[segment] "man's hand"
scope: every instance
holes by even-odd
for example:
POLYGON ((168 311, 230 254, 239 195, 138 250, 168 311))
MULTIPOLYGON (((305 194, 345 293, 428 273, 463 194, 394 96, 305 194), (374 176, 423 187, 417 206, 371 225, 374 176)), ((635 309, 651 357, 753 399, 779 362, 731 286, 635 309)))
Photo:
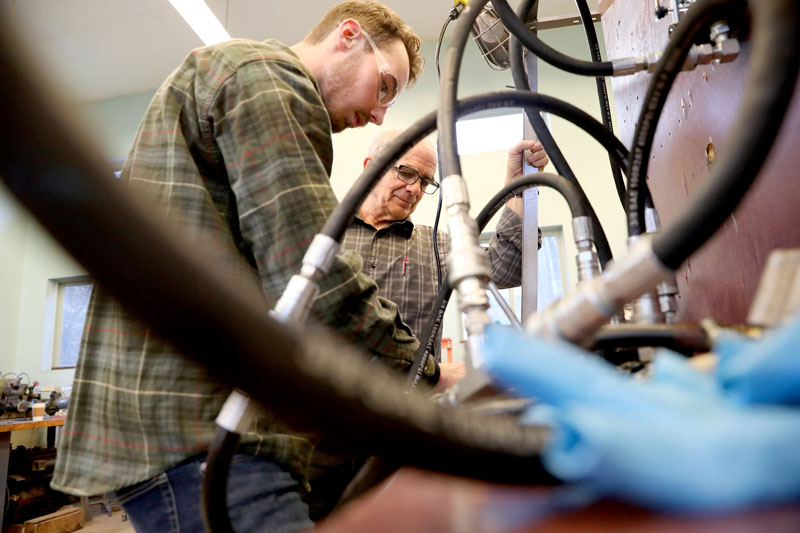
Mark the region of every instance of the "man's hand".
MULTIPOLYGON (((512 147, 509 151, 507 161, 507 170, 505 182, 506 187, 514 181, 524 176, 523 159, 540 171, 546 166, 549 160, 540 142, 531 140, 521 140, 512 147)), ((508 201, 506 205, 520 216, 523 214, 523 203, 521 198, 513 198, 508 201)))
POLYGON ((443 392, 455 384, 466 375, 466 368, 464 363, 440 363, 440 377, 432 392, 437 393, 443 392))
POLYGON ((549 160, 540 142, 531 140, 522 140, 517 143, 509 150, 507 162, 507 171, 505 183, 507 185, 524 175, 523 164, 523 157, 528 163, 536 168, 539 172, 548 164, 549 160))

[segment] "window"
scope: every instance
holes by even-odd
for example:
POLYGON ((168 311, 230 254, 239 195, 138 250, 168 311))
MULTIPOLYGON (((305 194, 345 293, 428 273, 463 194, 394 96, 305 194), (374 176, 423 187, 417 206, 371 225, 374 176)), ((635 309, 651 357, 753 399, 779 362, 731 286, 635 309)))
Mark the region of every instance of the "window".
MULTIPOLYGON (((475 154, 503 150, 507 150, 523 138, 524 126, 523 112, 516 112, 512 114, 495 114, 498 112, 493 109, 487 117, 480 113, 457 122, 456 129, 459 155, 475 154)), ((542 116, 549 129, 550 125, 550 113, 543 113, 542 116)))
POLYGON ((459 155, 463 155, 502 150, 507 150, 522 138, 523 130, 523 118, 521 113, 492 116, 462 120, 456 122, 459 155))
MULTIPOLYGON (((537 311, 543 309, 551 303, 564 295, 566 284, 566 271, 562 267, 564 258, 563 245, 563 232, 560 226, 554 227, 542 227, 542 246, 538 253, 537 311)), ((522 308, 522 296, 520 290, 516 290, 513 296, 515 300, 515 311, 522 308)))
POLYGON ((45 320, 45 335, 41 369, 46 370, 65 368, 71 368, 76 366, 88 306, 93 286, 92 282, 88 277, 83 276, 75 278, 66 278, 50 280, 48 284, 45 320))
MULTIPOLYGON (((566 284, 565 271, 563 267, 563 231, 561 226, 555 227, 542 227, 542 246, 538 253, 538 268, 537 309, 542 309, 555 300, 563 296, 566 284)), ((522 290, 518 287, 499 290, 516 317, 520 320, 522 308, 522 290)), ((488 312, 494 324, 510 325, 511 323, 495 299, 493 293, 488 292, 490 307, 488 312)), ((494 232, 480 234, 480 242, 482 246, 487 247, 494 232)), ((462 339, 466 339, 467 334, 462 321, 462 339)))

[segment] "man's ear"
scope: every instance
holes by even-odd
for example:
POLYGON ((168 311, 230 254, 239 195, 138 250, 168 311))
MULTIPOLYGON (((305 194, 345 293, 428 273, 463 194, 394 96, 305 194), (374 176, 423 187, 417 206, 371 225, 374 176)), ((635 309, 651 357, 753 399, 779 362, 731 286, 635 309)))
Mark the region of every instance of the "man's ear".
POLYGON ((337 33, 337 47, 342 51, 348 51, 354 46, 356 41, 361 36, 361 27, 359 22, 354 19, 347 19, 340 24, 336 31, 337 33))
POLYGON ((372 158, 370 157, 366 157, 363 162, 363 167, 366 168, 366 167, 371 160, 372 162, 372 158))

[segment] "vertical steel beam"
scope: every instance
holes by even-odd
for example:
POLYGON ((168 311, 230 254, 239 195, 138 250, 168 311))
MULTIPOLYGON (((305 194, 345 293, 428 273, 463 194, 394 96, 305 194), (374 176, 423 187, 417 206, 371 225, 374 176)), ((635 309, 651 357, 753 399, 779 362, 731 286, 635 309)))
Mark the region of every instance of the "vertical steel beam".
MULTIPOLYGON (((523 193, 522 272, 522 306, 521 319, 523 324, 530 314, 536 313, 538 293, 538 188, 529 188, 523 193)), ((529 79, 529 83, 531 91, 537 91, 538 85, 537 58, 525 49, 523 55, 529 79)), ((524 113, 523 139, 529 139, 538 140, 536 134, 524 113)), ((524 173, 528 175, 536 169, 524 163, 524 173)))

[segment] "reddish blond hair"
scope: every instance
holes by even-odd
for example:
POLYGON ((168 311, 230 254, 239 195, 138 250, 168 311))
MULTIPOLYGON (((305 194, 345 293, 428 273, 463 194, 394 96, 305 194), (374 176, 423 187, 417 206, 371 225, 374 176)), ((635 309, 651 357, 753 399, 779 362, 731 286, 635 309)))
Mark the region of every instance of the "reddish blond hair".
MULTIPOLYGON (((305 38, 304 42, 314 45, 321 42, 345 20, 354 19, 359 23, 374 41, 377 46, 384 46, 397 39, 402 40, 408 55, 410 68, 407 87, 411 87, 418 79, 424 66, 424 59, 419 52, 421 44, 419 37, 403 21, 393 10, 378 2, 371 0, 360 1, 350 0, 334 6, 305 38)), ((365 50, 370 51, 369 45, 365 43, 365 50)))

